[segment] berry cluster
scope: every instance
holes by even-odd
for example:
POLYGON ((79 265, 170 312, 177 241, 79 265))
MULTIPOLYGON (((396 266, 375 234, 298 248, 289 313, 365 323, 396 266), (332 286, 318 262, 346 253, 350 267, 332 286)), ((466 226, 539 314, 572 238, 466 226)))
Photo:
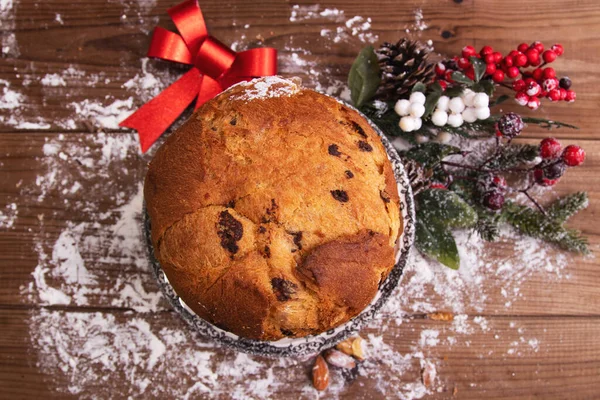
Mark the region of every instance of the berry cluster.
POLYGON ((542 162, 535 167, 534 172, 535 182, 542 186, 551 186, 557 183, 568 167, 573 167, 581 165, 585 159, 585 151, 580 147, 576 145, 569 145, 563 149, 559 141, 553 138, 546 138, 540 142, 540 155, 542 162))
POLYGON ((460 126, 465 122, 472 123, 478 120, 484 120, 490 117, 489 96, 485 93, 476 93, 469 89, 465 89, 460 95, 452 98, 445 96, 441 96, 437 103, 436 108, 431 117, 432 123, 439 127, 445 126, 447 124, 455 128, 460 126))
MULTIPOLYGON (((534 166, 525 168, 495 168, 490 166, 492 161, 501 157, 511 140, 520 134, 525 126, 521 117, 514 113, 507 113, 500 118, 496 125, 497 137, 495 154, 480 165, 473 165, 442 161, 442 165, 476 172, 479 176, 476 181, 476 186, 478 198, 483 206, 490 210, 495 211, 503 209, 506 194, 519 192, 524 194, 544 213, 543 209, 528 192, 534 185, 551 186, 557 183, 569 167, 581 166, 585 159, 585 152, 580 146, 570 145, 563 149, 559 141, 553 138, 547 138, 541 141, 539 148, 539 161, 534 166), (525 177, 533 177, 533 180, 527 188, 521 189, 514 189, 509 187, 505 178, 501 173, 520 174, 525 177), (507 146, 502 144, 501 138, 508 139, 507 146)), ((454 179, 461 179, 474 180, 468 176, 457 176, 446 170, 451 176, 450 182, 454 179)), ((447 186, 436 182, 431 188, 444 188, 447 186)))
POLYGON ((426 98, 424 94, 420 92, 413 92, 409 99, 401 99, 397 101, 394 107, 394 110, 401 118, 399 122, 399 126, 402 131, 407 132, 416 131, 420 129, 422 125, 422 121, 421 117, 425 114, 425 105, 426 98))
POLYGON ((471 61, 472 57, 479 58, 485 63, 486 69, 483 79, 490 79, 494 82, 511 88, 516 92, 515 97, 516 102, 533 110, 537 109, 541 103, 540 99, 545 97, 552 101, 562 101, 573 102, 577 94, 571 89, 571 81, 568 77, 564 77, 559 80, 554 69, 545 65, 553 62, 565 52, 562 45, 556 44, 547 50, 541 42, 537 41, 530 45, 523 43, 519 45, 517 49, 510 51, 505 57, 490 46, 483 46, 479 53, 471 46, 465 46, 462 50, 461 57, 456 56, 451 60, 438 63, 435 68, 439 83, 444 88, 453 83, 452 72, 459 71, 472 80, 475 76, 475 70, 471 61), (504 83, 507 78, 513 80, 511 86, 504 83), (535 69, 525 70, 530 67, 535 69))

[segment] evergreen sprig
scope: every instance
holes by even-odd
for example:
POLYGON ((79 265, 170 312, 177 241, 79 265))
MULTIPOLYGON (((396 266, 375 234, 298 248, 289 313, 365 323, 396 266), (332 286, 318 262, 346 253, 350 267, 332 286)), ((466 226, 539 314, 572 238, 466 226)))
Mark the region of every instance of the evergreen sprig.
MULTIPOLYGON (((506 202, 502 212, 502 216, 505 221, 522 233, 526 235, 542 239, 546 241, 557 245, 563 249, 584 254, 588 254, 589 250, 587 238, 582 235, 580 231, 564 227, 563 222, 554 218, 545 215, 527 206, 517 204, 513 202, 506 202)), ((574 212, 573 203, 566 202, 556 206, 563 211, 559 212, 564 215, 574 212)))

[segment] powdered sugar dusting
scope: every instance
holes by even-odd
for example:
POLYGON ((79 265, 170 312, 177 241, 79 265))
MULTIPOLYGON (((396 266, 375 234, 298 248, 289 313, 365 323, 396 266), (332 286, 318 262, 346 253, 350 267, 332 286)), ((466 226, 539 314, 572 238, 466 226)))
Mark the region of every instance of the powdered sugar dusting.
POLYGON ((300 87, 296 82, 276 76, 270 76, 263 78, 258 78, 248 82, 241 82, 238 86, 245 87, 245 91, 240 95, 235 96, 233 100, 242 100, 246 101, 255 100, 261 100, 278 97, 288 97, 292 96, 300 91, 300 87))

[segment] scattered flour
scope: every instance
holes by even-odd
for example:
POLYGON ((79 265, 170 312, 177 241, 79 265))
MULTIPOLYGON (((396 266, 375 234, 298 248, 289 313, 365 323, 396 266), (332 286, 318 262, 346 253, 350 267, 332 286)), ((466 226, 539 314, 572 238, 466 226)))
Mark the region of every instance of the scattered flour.
MULTIPOLYGON (((40 306, 32 309, 29 323, 31 344, 36 350, 38 368, 53 389, 82 398, 177 398, 230 397, 235 399, 268 398, 277 392, 286 393, 290 385, 303 386, 301 398, 314 398, 318 395, 306 377, 307 359, 265 359, 225 350, 190 331, 164 300, 148 268, 141 229, 142 185, 145 165, 150 156, 140 156, 135 133, 121 131, 113 134, 97 133, 86 143, 69 140, 63 134, 43 144, 45 171, 20 189, 24 200, 12 199, 0 212, 0 229, 14 229, 21 208, 51 200, 64 202, 64 211, 46 211, 38 216, 39 228, 33 245, 38 258, 30 283, 22 288, 24 302, 40 306), (123 311, 72 312, 63 306, 113 307, 123 311), (47 220, 66 221, 63 226, 45 226, 47 220), (78 220, 70 220, 66 212, 78 214, 78 220), (126 383, 115 388, 110 383, 115 381, 126 383), (87 201, 78 194, 85 191, 87 201), (225 380, 230 391, 223 390, 225 380)), ((515 249, 513 254, 491 254, 482 239, 463 230, 455 233, 462 263, 458 271, 449 270, 415 252, 400 286, 380 316, 365 330, 368 358, 358 367, 359 385, 370 379, 379 396, 414 400, 443 388, 440 378, 433 387, 426 388, 413 372, 427 364, 432 353, 442 346, 470 346, 470 334, 487 334, 494 338, 494 325, 477 314, 489 309, 489 296, 497 292, 506 298, 502 311, 524 298, 519 288, 533 274, 544 273, 549 280, 566 279, 567 256, 540 242, 505 229, 500 240, 515 249), (394 343, 384 343, 383 336, 393 326, 412 323, 416 332, 407 351, 398 351, 394 343), (455 313, 452 323, 419 328, 419 319, 411 317, 443 310, 455 313)), ((155 96, 179 75, 171 69, 158 70, 148 59, 141 59, 141 73, 120 80, 130 96, 126 99, 104 98, 68 103, 72 115, 61 122, 22 117, 28 97, 4 81, 0 81, 0 123, 22 129, 76 129, 82 121, 90 121, 98 128, 113 129, 140 104, 155 96)), ((292 23, 323 21, 320 38, 330 50, 342 45, 359 48, 378 39, 371 31, 371 18, 359 16, 347 17, 343 10, 293 4, 289 18, 292 23)), ((281 55, 283 75, 306 74, 305 85, 349 101, 349 90, 334 67, 320 65, 319 60, 291 38, 281 55)), ((67 90, 73 85, 108 85, 111 81, 102 74, 88 74, 74 65, 62 71, 24 78, 24 85, 37 81, 46 90, 67 90)), ((139 24, 140 31, 148 33, 159 17, 149 16, 157 1, 136 1, 110 0, 124 5, 122 24, 139 24)), ((0 0, 1 39, 3 56, 17 57, 19 53, 13 30, 16 1, 0 0)), ((509 355, 540 351, 541 342, 511 323, 519 336, 505 351, 509 355)), ((348 397, 347 377, 334 369, 328 398, 348 397)), ((281 83, 280 78, 269 78, 268 82, 253 88, 249 97, 266 98, 274 95, 271 85, 281 83)), ((421 10, 415 10, 415 31, 427 29, 421 10)), ((249 44, 244 34, 231 46, 240 51, 249 44)), ((295 89, 284 85, 283 95, 289 95, 295 89)), ((55 22, 63 24, 61 14, 56 14, 55 22)))

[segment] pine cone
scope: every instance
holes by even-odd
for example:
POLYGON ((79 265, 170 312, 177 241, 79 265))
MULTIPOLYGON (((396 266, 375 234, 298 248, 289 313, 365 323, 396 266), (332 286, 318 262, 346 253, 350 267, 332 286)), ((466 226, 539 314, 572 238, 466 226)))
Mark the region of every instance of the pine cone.
POLYGON ((402 39, 395 44, 384 43, 376 50, 381 70, 382 78, 380 86, 376 94, 376 98, 383 100, 395 100, 406 96, 411 92, 412 88, 416 83, 421 82, 427 85, 433 81, 435 77, 434 64, 427 61, 428 56, 431 50, 421 43, 417 41, 413 41, 406 39, 402 39))
POLYGON ((428 188, 431 183, 432 171, 424 169, 419 163, 413 160, 409 159, 404 159, 403 162, 406 173, 413 191, 413 195, 417 194, 423 190, 428 188))

